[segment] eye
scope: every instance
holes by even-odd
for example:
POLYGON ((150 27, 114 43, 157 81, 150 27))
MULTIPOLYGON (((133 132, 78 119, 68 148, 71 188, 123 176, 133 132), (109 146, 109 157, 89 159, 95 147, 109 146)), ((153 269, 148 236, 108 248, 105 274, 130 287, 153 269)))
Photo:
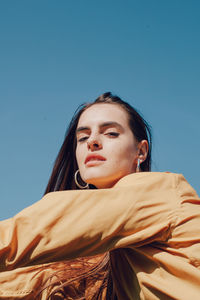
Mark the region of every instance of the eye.
POLYGON ((81 137, 76 140, 79 142, 83 142, 88 139, 88 136, 83 136, 85 137, 81 137))
POLYGON ((119 133, 117 132, 107 132, 106 135, 107 135, 114 138, 114 137, 118 137, 119 135, 119 133))

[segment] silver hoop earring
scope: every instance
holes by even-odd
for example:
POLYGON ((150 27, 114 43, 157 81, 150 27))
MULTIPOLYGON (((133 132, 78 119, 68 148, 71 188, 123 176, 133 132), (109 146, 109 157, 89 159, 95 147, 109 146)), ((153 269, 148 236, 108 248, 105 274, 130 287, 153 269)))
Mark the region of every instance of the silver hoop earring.
POLYGON ((137 162, 136 172, 140 172, 140 159, 138 159, 137 162))
POLYGON ((77 180, 78 176, 78 172, 80 174, 79 168, 75 173, 74 175, 74 179, 77 186, 81 189, 88 189, 89 188, 89 184, 87 183, 85 184, 87 185, 83 186, 78 183, 78 178, 77 180))

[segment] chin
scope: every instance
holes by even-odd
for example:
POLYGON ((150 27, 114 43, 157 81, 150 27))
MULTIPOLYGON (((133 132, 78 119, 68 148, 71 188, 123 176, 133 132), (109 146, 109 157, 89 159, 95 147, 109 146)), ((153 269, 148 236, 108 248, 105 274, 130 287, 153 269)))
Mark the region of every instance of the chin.
POLYGON ((109 176, 105 176, 105 174, 102 176, 97 176, 97 175, 92 177, 88 177, 83 180, 89 184, 91 184, 98 188, 109 188, 115 185, 115 184, 121 177, 118 178, 114 177, 107 175, 109 176))
POLYGON ((125 170, 119 169, 121 170, 116 170, 116 168, 112 167, 114 168, 109 167, 109 170, 107 168, 103 168, 99 166, 97 167, 84 168, 81 173, 82 174, 82 178, 86 183, 91 184, 97 187, 98 188, 106 188, 111 187, 117 183, 121 178, 129 174, 130 173, 129 170, 125 170), (112 171, 111 173, 110 171, 111 169, 112 171))
POLYGON ((106 170, 102 170, 92 167, 90 168, 89 168, 83 171, 83 177, 81 177, 85 180, 83 181, 90 183, 89 181, 99 180, 103 179, 106 175, 107 178, 107 175, 105 171, 106 170))

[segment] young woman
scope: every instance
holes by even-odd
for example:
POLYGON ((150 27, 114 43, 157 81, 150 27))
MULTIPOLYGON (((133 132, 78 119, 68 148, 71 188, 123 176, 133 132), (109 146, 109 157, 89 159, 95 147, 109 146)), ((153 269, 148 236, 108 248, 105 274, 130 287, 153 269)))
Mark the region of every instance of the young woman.
POLYGON ((182 175, 167 173, 150 173, 151 157, 151 137, 148 125, 131 106, 109 93, 105 93, 94 102, 86 105, 76 114, 70 125, 64 142, 59 153, 43 199, 19 213, 13 218, 0 223, 0 255, 1 259, 0 286, 0 299, 116 299, 120 300, 137 299, 157 300, 176 299, 185 300, 198 299, 200 294, 200 235, 199 231, 200 219, 200 200, 195 192, 182 175), (74 190, 83 188, 86 190, 74 190))

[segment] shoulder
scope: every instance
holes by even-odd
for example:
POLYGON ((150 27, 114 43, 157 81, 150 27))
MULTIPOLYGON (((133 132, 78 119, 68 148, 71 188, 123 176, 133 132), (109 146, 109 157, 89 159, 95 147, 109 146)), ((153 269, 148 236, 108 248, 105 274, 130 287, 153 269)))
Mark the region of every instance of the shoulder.
POLYGON ((188 196, 198 198, 198 196, 196 192, 188 182, 182 174, 167 172, 139 172, 141 173, 136 173, 130 174, 120 179, 114 187, 125 187, 136 186, 141 188, 161 190, 174 190, 179 196, 188 198, 188 196))
POLYGON ((116 187, 120 187, 134 185, 154 185, 159 187, 160 186, 167 186, 172 188, 176 188, 180 180, 181 181, 186 181, 183 175, 181 174, 174 173, 168 172, 140 172, 138 173, 133 173, 126 176, 120 179, 115 186, 116 187))

